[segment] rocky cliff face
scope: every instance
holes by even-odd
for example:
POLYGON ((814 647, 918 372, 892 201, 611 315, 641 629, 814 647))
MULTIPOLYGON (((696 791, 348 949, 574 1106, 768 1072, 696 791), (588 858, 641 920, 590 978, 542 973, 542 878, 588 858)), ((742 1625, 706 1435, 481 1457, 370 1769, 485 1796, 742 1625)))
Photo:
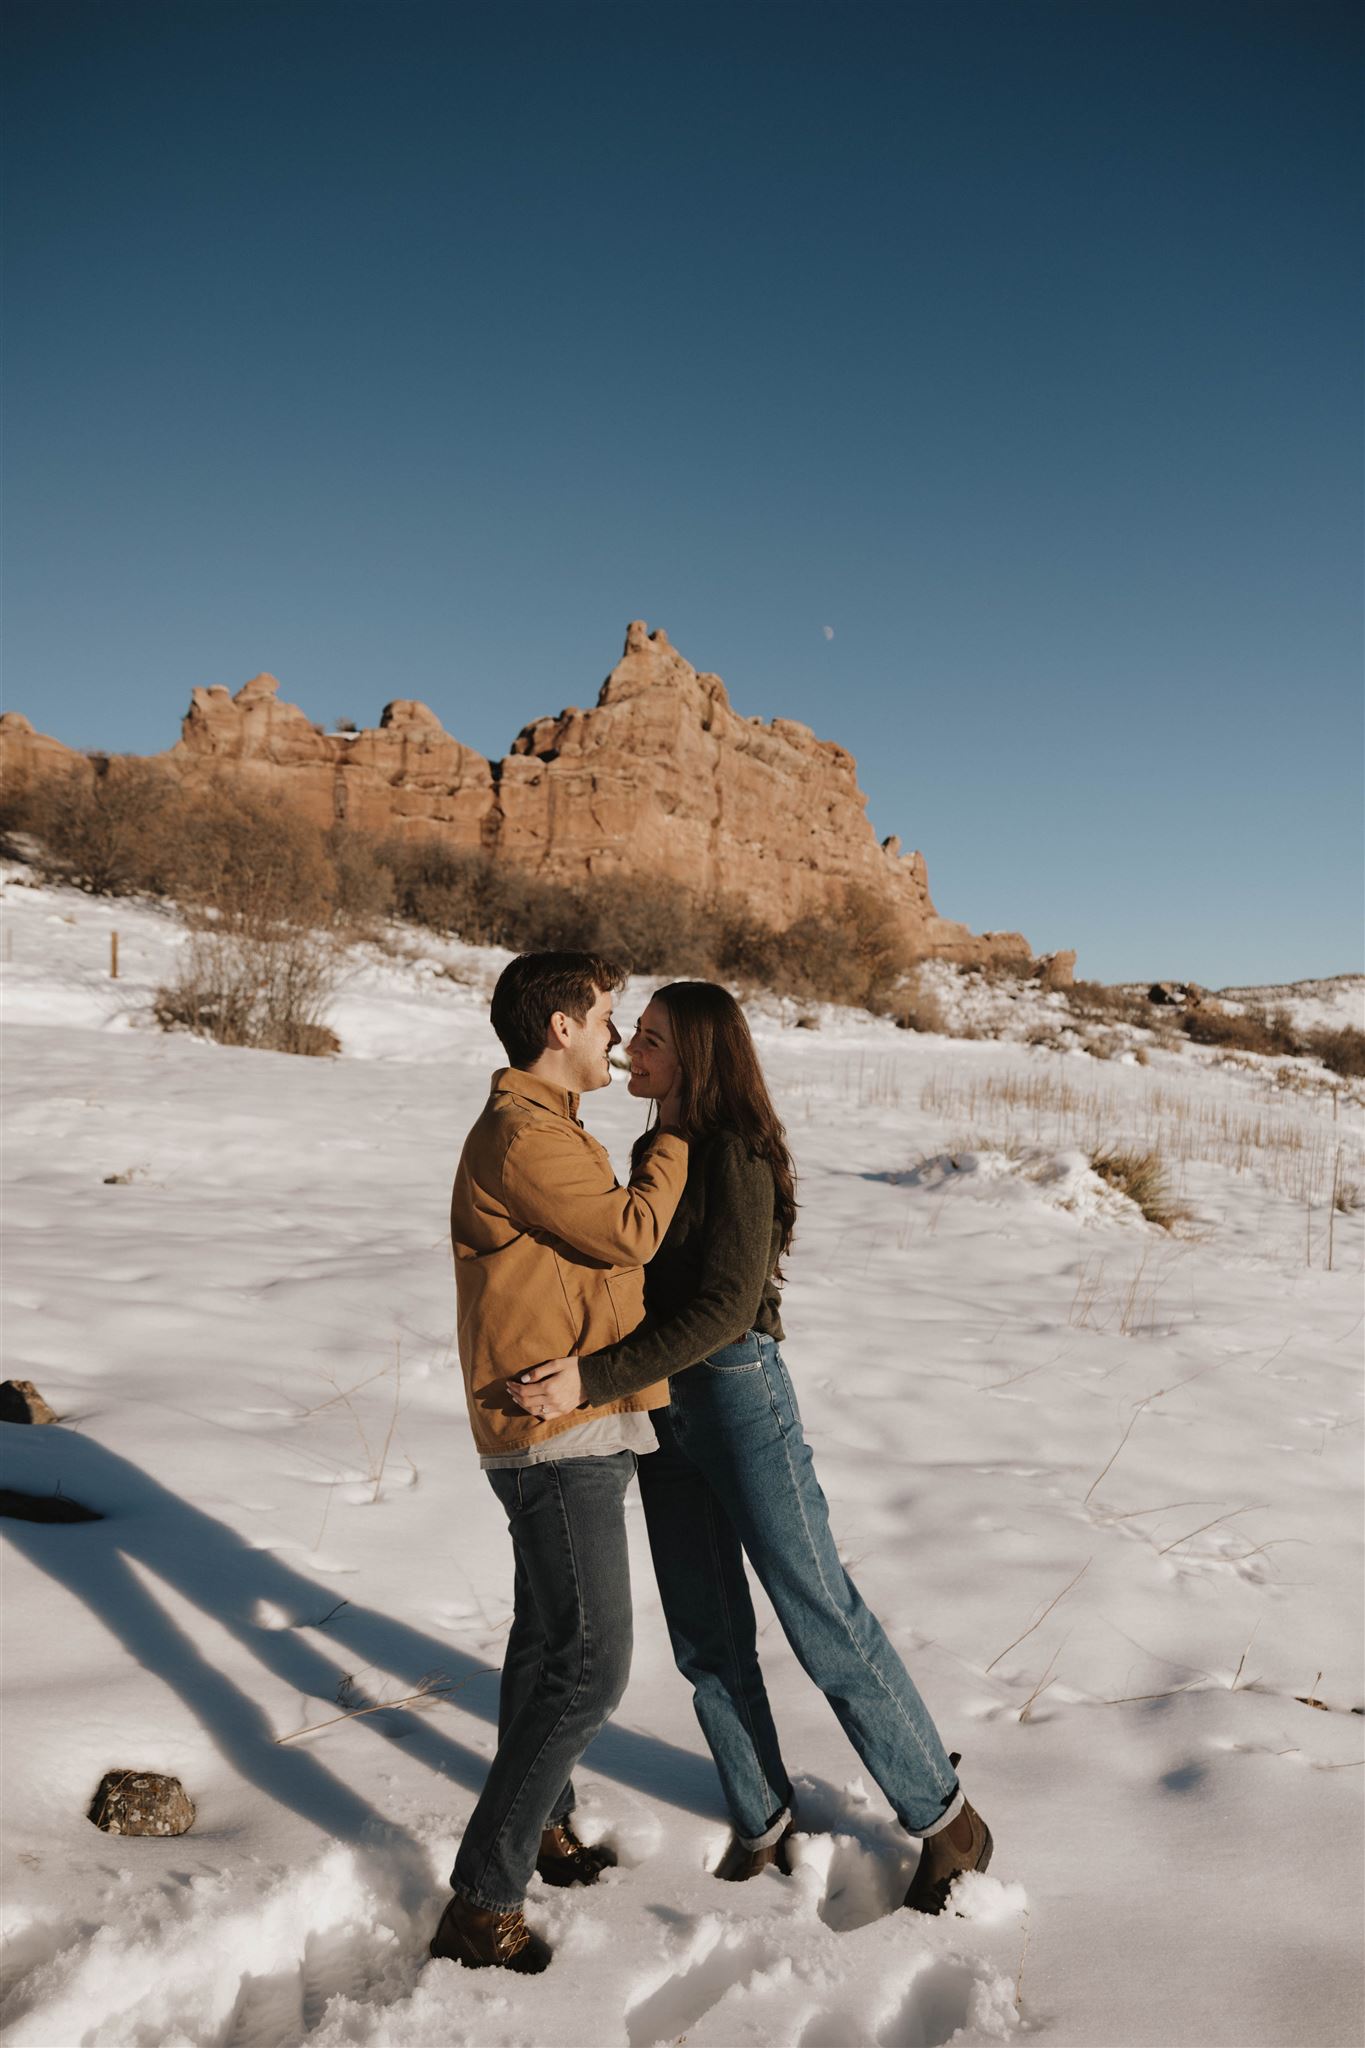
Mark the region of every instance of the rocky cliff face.
MULTIPOLYGON (((672 878, 701 894, 722 893, 743 900, 762 920, 781 927, 806 911, 837 910, 847 883, 867 889, 892 909, 916 952, 967 962, 1030 957, 1027 942, 1017 933, 977 935, 938 914, 930 898, 924 859, 872 834, 852 755, 792 720, 744 718, 734 711, 720 677, 695 671, 659 631, 633 622, 621 657, 590 710, 568 709, 522 728, 506 758, 494 764, 449 735, 425 705, 402 699, 386 705, 377 729, 329 735, 280 697, 274 677, 259 675, 233 695, 221 686, 194 690, 178 744, 161 758, 188 779, 230 772, 286 799, 322 826, 339 822, 370 833, 434 834, 454 846, 488 851, 548 879, 579 882, 595 875, 643 870, 672 878)), ((12 713, 0 719, 0 772, 19 781, 77 758, 12 713)))

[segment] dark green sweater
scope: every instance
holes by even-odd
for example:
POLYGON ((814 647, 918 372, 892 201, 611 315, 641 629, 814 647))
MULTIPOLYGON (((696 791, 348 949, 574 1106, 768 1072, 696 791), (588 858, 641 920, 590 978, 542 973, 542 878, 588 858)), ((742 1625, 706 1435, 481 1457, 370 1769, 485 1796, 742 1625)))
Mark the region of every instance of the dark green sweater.
POLYGON ((739 1134, 723 1129, 692 1145, 688 1176, 681 1201, 657 1253, 645 1269, 646 1320, 630 1337, 579 1360, 584 1396, 593 1406, 619 1399, 702 1360, 753 1328, 781 1340, 778 1288, 773 1278, 780 1246, 772 1171, 766 1161, 753 1157, 739 1134))

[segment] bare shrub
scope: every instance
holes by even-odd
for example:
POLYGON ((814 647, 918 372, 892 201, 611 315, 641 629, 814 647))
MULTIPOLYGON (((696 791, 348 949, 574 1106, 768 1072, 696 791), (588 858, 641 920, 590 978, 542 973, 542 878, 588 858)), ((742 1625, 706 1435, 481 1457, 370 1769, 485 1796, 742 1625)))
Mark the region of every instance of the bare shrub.
POLYGON ((460 935, 473 943, 496 943, 489 926, 496 921, 491 914, 493 865, 486 855, 453 848, 428 835, 407 839, 386 838, 376 850, 378 859, 392 873, 394 907, 402 918, 441 932, 460 935))
POLYGON ((734 980, 772 987, 781 994, 779 966, 781 952, 778 933, 755 918, 744 904, 721 899, 714 907, 715 926, 714 947, 718 969, 734 980))
POLYGON ((849 884, 838 907, 822 913, 807 913, 782 930, 772 930, 736 905, 717 905, 708 938, 717 969, 731 978, 760 984, 796 999, 866 1006, 894 1015, 898 983, 914 963, 895 917, 872 892, 849 884))
POLYGON ((1037 962, 1029 955, 1006 955, 997 956, 980 963, 975 971, 987 986, 999 986, 1014 983, 1036 982, 1038 978, 1037 962))
POLYGON ((1179 1022, 1185 1036, 1194 1043, 1273 1056, 1294 1056, 1303 1050, 1301 1037, 1294 1029, 1286 1011, 1271 1013, 1252 1005, 1237 1013, 1211 1005, 1201 1005, 1198 1009, 1182 1012, 1179 1022))
POLYGON ((332 870, 332 907, 337 925, 363 932, 388 917, 394 909, 395 879, 391 868, 380 858, 378 846, 373 838, 337 825, 325 837, 326 854, 332 870))
POLYGON ((1311 1030, 1306 1036, 1306 1050, 1330 1070, 1343 1078, 1354 1079, 1365 1077, 1365 1031, 1348 1026, 1340 1028, 1322 1027, 1311 1030))
POLYGON ((917 972, 912 972, 888 1001, 886 1011, 899 1029, 947 1035, 952 1033, 952 1025, 939 992, 925 985, 917 972))
POLYGON ((184 801, 177 777, 158 764, 131 757, 95 757, 48 776, 23 793, 19 809, 23 827, 39 842, 38 869, 49 880, 64 882, 94 894, 119 896, 142 891, 165 893, 175 885, 174 851, 184 830, 184 801))
POLYGON ((714 918, 686 887, 666 877, 610 875, 592 881, 588 886, 562 893, 567 899, 560 912, 578 918, 574 946, 622 961, 637 971, 665 971, 679 976, 710 971, 716 952, 714 918))
POLYGON ((1146 997, 1128 989, 1093 982, 1079 981, 1061 991, 1073 1015, 1084 1020, 1110 1024, 1122 1022, 1144 1028, 1150 1027, 1152 1020, 1152 1006, 1146 997))
POLYGON ((1158 1149, 1110 1147, 1092 1152, 1090 1164, 1100 1178, 1133 1201, 1148 1221, 1168 1231, 1189 1212, 1172 1197, 1165 1163, 1158 1149))
POLYGON ((340 1043, 323 1018, 340 977, 341 955, 329 929, 337 877, 322 832, 277 802, 261 802, 236 783, 222 782, 196 794, 193 832, 181 847, 179 886, 189 932, 172 981, 157 991, 153 1012, 164 1029, 186 1028, 226 1044, 313 1055, 337 1052, 340 1043))
POLYGON ((174 978, 155 993, 154 1016, 164 1030, 185 1029, 223 1044, 314 1056, 337 1053, 341 1042, 322 1019, 339 980, 339 957, 328 937, 300 924, 237 921, 233 923, 199 923, 182 949, 174 978))
POLYGON ((276 924, 322 926, 330 919, 335 883, 324 834, 278 799, 261 799, 238 783, 224 779, 193 791, 192 822, 176 852, 176 892, 187 909, 216 913, 228 925, 256 931, 276 924))

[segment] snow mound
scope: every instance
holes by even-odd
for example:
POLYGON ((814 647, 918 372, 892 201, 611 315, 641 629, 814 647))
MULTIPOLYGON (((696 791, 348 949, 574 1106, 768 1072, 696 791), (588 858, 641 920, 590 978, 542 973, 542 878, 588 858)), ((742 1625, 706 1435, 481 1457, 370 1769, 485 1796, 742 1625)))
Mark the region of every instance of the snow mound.
POLYGON ((180 2041, 242 2044, 297 2038, 316 2021, 334 1992, 374 1974, 376 1958, 396 1937, 376 1914, 377 1902, 362 1882, 351 1850, 336 1846, 302 1870, 279 1870, 261 1880, 199 1874, 182 1885, 148 1887, 131 1867, 117 1873, 122 1898, 111 1906, 107 1918, 22 1979, 5 2003, 5 2037, 10 2048, 52 2048, 55 2043, 146 2044, 180 2041))
POLYGON ((1130 1224, 1142 1218, 1134 1202, 1100 1178, 1083 1152, 1028 1148, 1012 1152, 993 1150, 940 1152, 924 1159, 908 1170, 876 1176, 893 1184, 921 1189, 939 1196, 973 1197, 1003 1204, 1060 1211, 1085 1224, 1130 1224))

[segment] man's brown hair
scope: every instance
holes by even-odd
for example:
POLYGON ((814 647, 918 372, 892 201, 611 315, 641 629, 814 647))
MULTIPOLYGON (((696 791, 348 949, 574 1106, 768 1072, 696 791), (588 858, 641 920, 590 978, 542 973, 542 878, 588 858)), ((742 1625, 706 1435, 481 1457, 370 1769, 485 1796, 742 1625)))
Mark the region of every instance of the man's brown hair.
POLYGON ((546 1038, 551 1016, 560 1011, 582 1024, 599 993, 620 991, 627 977, 624 967, 592 953, 547 951, 523 954, 512 960, 500 975, 491 1001, 490 1020, 513 1068, 528 1070, 546 1049, 546 1038))

